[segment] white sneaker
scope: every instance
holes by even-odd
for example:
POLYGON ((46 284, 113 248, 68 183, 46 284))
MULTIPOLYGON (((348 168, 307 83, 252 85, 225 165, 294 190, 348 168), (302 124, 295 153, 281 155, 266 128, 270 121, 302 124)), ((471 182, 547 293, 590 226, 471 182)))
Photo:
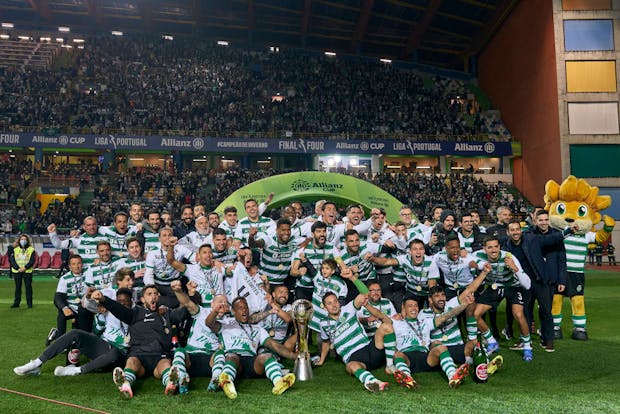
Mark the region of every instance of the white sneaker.
POLYGON ((41 370, 41 365, 36 362, 32 360, 27 363, 21 366, 16 367, 13 369, 14 373, 21 376, 32 375, 39 375, 41 370))
POLYGON ((69 365, 67 366, 57 366, 54 371, 54 375, 57 376, 75 376, 80 374, 81 372, 80 368, 75 366, 76 365, 69 365))

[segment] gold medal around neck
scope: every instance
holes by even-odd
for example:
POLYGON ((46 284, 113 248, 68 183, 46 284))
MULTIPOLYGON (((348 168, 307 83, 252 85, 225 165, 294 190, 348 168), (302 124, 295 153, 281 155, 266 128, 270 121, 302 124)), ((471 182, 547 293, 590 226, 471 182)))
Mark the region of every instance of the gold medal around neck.
POLYGON ((130 340, 130 336, 129 334, 125 336, 123 340, 124 344, 129 344, 130 340))
POLYGON ((441 338, 442 342, 446 342, 448 339, 448 337, 445 333, 441 338))
POLYGON ((422 287, 420 286, 416 286, 416 291, 421 292, 422 291, 422 287))
POLYGON ((268 333, 270 337, 274 337, 275 335, 275 330, 271 329, 268 333))
POLYGON ((459 285, 457 282, 454 282, 453 284, 453 288, 456 289, 458 289, 459 285))
POLYGON ((491 286, 491 287, 493 290, 497 290, 498 289, 498 285, 495 283, 494 282, 491 286))
POLYGON ((279 264, 278 267, 278 268, 281 272, 284 268, 284 265, 283 264, 279 264))
POLYGON ((164 331, 167 336, 170 332, 169 328, 164 328, 164 331))

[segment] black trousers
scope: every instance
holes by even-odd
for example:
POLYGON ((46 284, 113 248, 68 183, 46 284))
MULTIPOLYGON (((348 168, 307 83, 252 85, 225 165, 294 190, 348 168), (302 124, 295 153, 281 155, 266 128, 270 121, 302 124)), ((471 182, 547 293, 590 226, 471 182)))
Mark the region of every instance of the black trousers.
MULTIPOLYGON (((75 322, 72 323, 74 329, 80 329, 87 332, 92 332, 92 327, 94 319, 94 314, 91 312, 85 309, 80 305, 78 309, 77 315, 75 317, 75 322)), ((65 334, 67 330, 66 325, 68 319, 61 310, 57 310, 57 325, 58 335, 65 334)), ((68 318, 73 320, 73 317, 68 318)))
POLYGON ((12 273, 15 284, 14 306, 19 306, 21 302, 22 290, 22 281, 25 286, 26 296, 26 300, 28 307, 32 307, 33 303, 32 278, 32 273, 21 272, 17 273, 12 273))
POLYGON ((533 305, 534 300, 538 300, 538 310, 540 322, 541 338, 545 344, 553 343, 554 335, 553 328, 552 305, 553 297, 555 289, 555 285, 550 285, 538 280, 532 280, 530 291, 531 292, 530 299, 533 305))
POLYGON ((90 361, 81 367, 81 372, 85 373, 118 365, 123 361, 124 357, 121 351, 95 335, 78 329, 75 329, 61 336, 43 351, 39 358, 43 363, 53 358, 68 349, 79 349, 81 353, 88 357, 90 361))

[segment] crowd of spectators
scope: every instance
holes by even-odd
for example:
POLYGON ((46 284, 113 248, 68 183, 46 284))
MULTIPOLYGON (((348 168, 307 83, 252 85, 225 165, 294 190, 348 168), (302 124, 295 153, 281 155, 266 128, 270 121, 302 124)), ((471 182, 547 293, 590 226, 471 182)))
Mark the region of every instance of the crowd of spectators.
MULTIPOLYGON (((283 172, 269 169, 254 170, 230 169, 224 172, 217 172, 213 170, 191 171, 176 174, 154 167, 133 169, 123 173, 100 174, 96 176, 94 199, 84 208, 75 197, 68 197, 65 201, 54 200, 42 216, 38 213, 40 205, 36 200, 24 207, 16 222, 25 221, 29 233, 45 233, 48 224, 54 222, 60 228, 67 229, 78 228, 86 215, 95 216, 100 224, 111 225, 115 212, 129 210, 130 203, 140 203, 146 211, 151 208, 170 212, 174 218, 180 217, 179 207, 184 204, 203 204, 208 212, 213 210, 235 190, 254 181, 283 172)), ((482 220, 491 223, 495 221, 494 212, 499 205, 508 205, 516 215, 524 215, 528 207, 527 201, 521 197, 510 194, 502 183, 491 184, 467 174, 453 175, 427 175, 416 173, 361 173, 354 175, 384 189, 403 203, 409 205, 420 219, 431 214, 433 207, 440 205, 452 206, 456 214, 474 209, 479 211, 482 220)))
POLYGON ((474 101, 465 99, 468 93, 465 84, 458 80, 421 74, 376 61, 318 56, 294 50, 284 50, 278 53, 249 51, 215 45, 213 41, 178 39, 172 40, 126 37, 95 37, 87 40, 84 49, 75 51, 72 65, 42 72, 27 68, 0 69, 0 129, 21 130, 49 128, 63 132, 98 133, 191 134, 229 136, 249 136, 291 133, 314 133, 329 137, 349 137, 358 134, 392 137, 430 136, 434 139, 464 139, 478 133, 495 140, 508 140, 509 135, 502 123, 487 118, 474 101))

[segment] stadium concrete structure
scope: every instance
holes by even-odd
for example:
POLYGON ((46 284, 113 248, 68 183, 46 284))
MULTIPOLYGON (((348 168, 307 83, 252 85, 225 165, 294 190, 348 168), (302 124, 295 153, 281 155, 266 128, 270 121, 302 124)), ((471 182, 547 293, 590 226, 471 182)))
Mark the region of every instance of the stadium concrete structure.
MULTIPOLYGON (((620 0, 482 1, 471 0, 398 2, 393 0, 356 2, 300 1, 298 10, 283 1, 241 1, 229 2, 153 1, 150 8, 140 1, 75 2, 10 0, 0 3, 3 21, 11 22, 12 27, 3 26, 2 33, 55 30, 60 26, 74 27, 71 36, 115 30, 135 30, 184 36, 206 36, 244 47, 302 47, 310 51, 331 51, 335 53, 382 57, 408 68, 467 79, 475 79, 497 109, 515 144, 509 154, 496 154, 482 143, 469 143, 473 146, 482 145, 480 152, 459 153, 456 146, 443 153, 412 152, 405 158, 436 172, 451 172, 451 157, 465 156, 464 162, 483 159, 481 166, 504 174, 533 204, 541 203, 544 184, 549 178, 558 181, 571 173, 601 187, 601 192, 620 200, 620 140, 618 104, 620 0), (393 33, 391 42, 385 29, 386 25, 393 33)), ((361 140, 358 144, 364 151, 347 150, 328 152, 317 143, 316 151, 299 150, 303 139, 283 136, 278 151, 249 155, 246 147, 221 147, 205 153, 207 137, 163 137, 159 152, 151 152, 151 157, 183 167, 185 160, 207 162, 200 165, 216 167, 239 151, 244 154, 234 159, 243 167, 255 167, 268 160, 274 168, 322 168, 352 165, 350 159, 374 172, 389 167, 398 149, 372 148, 374 140, 361 140)), ((18 136, 6 130, 0 137, 0 147, 21 151, 26 146, 37 161, 63 147, 54 142, 24 145, 18 136)), ((110 151, 110 136, 92 138, 91 150, 104 140, 108 149, 96 152, 100 162, 111 162, 118 151, 124 158, 141 157, 149 152, 131 146, 110 151)), ((56 135, 55 139, 81 149, 88 141, 77 142, 81 136, 56 135)), ((620 219, 620 203, 614 203, 608 214, 620 219)), ((140 142, 141 137, 126 142, 140 142)), ((449 145, 438 141, 434 145, 449 145)))

